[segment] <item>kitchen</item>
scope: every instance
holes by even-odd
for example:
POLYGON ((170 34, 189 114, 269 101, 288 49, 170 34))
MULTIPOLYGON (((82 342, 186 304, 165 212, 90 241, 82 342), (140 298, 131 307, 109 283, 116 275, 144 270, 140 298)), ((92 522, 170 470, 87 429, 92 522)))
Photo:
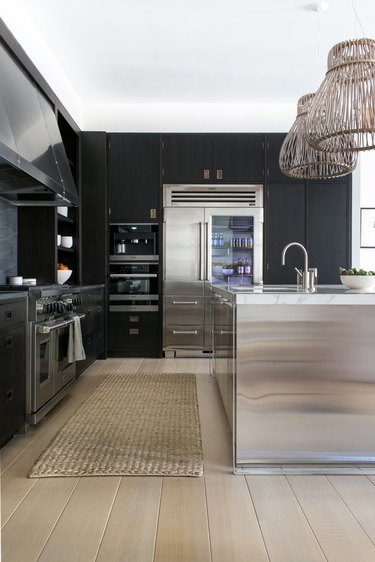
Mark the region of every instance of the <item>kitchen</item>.
MULTIPOLYGON (((246 560, 251 554, 254 559, 291 560, 295 555, 299 560, 322 559, 321 546, 327 559, 352 559, 370 559, 373 554, 371 541, 365 537, 372 536, 371 523, 364 514, 366 506, 373 496, 371 477, 346 479, 317 477, 314 493, 323 495, 326 499, 327 514, 325 519, 318 506, 318 512, 309 500, 310 489, 305 489, 305 481, 299 476, 277 479, 272 477, 234 476, 230 474, 231 458, 229 431, 216 386, 216 381, 209 377, 206 358, 157 358, 151 355, 147 359, 115 357, 109 359, 113 369, 125 364, 127 370, 169 370, 181 372, 197 372, 203 375, 200 381, 201 421, 205 448, 207 499, 203 500, 201 482, 186 483, 164 479, 162 496, 159 481, 145 479, 125 480, 117 491, 118 480, 105 479, 88 482, 82 479, 79 483, 64 479, 58 483, 38 481, 37 485, 20 476, 32 461, 34 436, 39 452, 58 426, 97 383, 104 368, 101 362, 94 363, 91 377, 80 377, 76 383, 77 394, 68 404, 62 402, 55 412, 55 426, 38 425, 35 432, 25 438, 25 448, 22 453, 16 449, 3 454, 3 498, 6 502, 7 516, 3 532, 8 537, 16 537, 19 530, 24 537, 27 530, 38 539, 33 551, 41 553, 45 543, 42 532, 37 531, 29 522, 38 518, 35 502, 48 507, 48 518, 57 522, 68 501, 65 512, 52 535, 50 549, 57 548, 60 540, 66 545, 66 533, 73 534, 73 526, 79 524, 70 545, 71 559, 95 560, 99 545, 97 536, 101 537, 112 500, 117 497, 112 519, 101 546, 101 559, 111 559, 110 541, 121 540, 119 526, 116 533, 116 510, 121 511, 121 501, 130 501, 133 509, 125 514, 128 536, 134 535, 134 542, 128 539, 127 544, 138 560, 188 560, 246 560), (293 528, 297 530, 294 536, 300 550, 289 551, 279 535, 290 536, 293 528), (335 528, 336 540, 325 533, 324 526, 332 519, 336 519, 334 512, 342 517, 335 528), (211 547, 208 546, 207 532, 199 532, 207 527, 207 505, 210 524, 211 547), (160 513, 155 554, 153 550, 159 507, 160 513), (276 522, 268 506, 271 501, 277 514, 276 522), (362 504, 354 501, 355 485, 362 504), (263 521, 260 530, 254 523, 257 517, 263 521), (260 536, 261 529, 267 546, 267 554, 260 536), (342 498, 347 502, 357 519, 351 515, 342 498), (310 524, 319 538, 317 542, 309 528, 310 524), (284 518, 284 512, 290 507, 290 518, 284 518), (181 533, 186 533, 186 540, 177 540, 181 533), (84 549, 80 559, 77 553, 84 543, 84 549), (256 511, 246 498, 251 497, 256 507, 256 511), (143 541, 144 552, 135 546, 143 541), (59 498, 56 502, 50 502, 51 494, 59 498), (168 542, 172 537, 173 545, 168 550, 168 542), (82 389, 82 394, 78 398, 78 389, 82 389), (155 531, 146 532, 147 526, 155 531), (89 539, 83 537, 88 530, 89 539), (12 489, 15 495, 10 499, 12 489), (32 516, 27 517, 27 509, 32 516)), ((211 169, 211 164, 220 152, 221 135, 225 133, 226 141, 234 140, 232 134, 251 135, 248 139, 254 141, 254 147, 260 147, 262 163, 270 159, 271 150, 276 154, 280 146, 280 137, 291 125, 295 117, 297 96, 302 94, 299 85, 292 103, 274 107, 258 106, 252 109, 245 104, 241 107, 231 104, 224 108, 217 96, 222 82, 210 90, 212 98, 202 102, 201 108, 190 106, 185 83, 185 102, 178 115, 176 105, 143 103, 126 104, 110 117, 109 107, 101 103, 99 96, 87 109, 84 123, 93 125, 82 126, 82 159, 85 164, 82 185, 81 254, 74 271, 82 269, 81 282, 88 285, 101 282, 105 268, 108 239, 106 207, 111 209, 111 223, 128 222, 132 224, 145 223, 155 224, 162 220, 150 217, 151 210, 161 208, 159 165, 162 148, 159 143, 160 131, 165 131, 164 155, 179 153, 178 137, 181 131, 195 135, 193 141, 201 143, 197 152, 206 160, 205 154, 209 154, 209 164, 200 165, 200 169, 211 169), (109 199, 114 195, 112 178, 117 168, 110 165, 116 158, 116 150, 122 144, 131 142, 134 150, 129 159, 129 167, 136 153, 139 158, 134 174, 152 169, 152 184, 157 186, 149 195, 145 186, 150 185, 150 178, 134 183, 138 196, 127 210, 126 222, 119 211, 119 204, 110 204, 106 194, 94 187, 105 180, 108 165, 109 199), (106 134, 100 131, 111 131, 111 150, 108 164, 106 160, 106 134), (259 140, 273 141, 266 155, 262 150, 259 140), (266 138, 262 131, 273 131, 266 138), (216 143, 217 148, 213 159, 211 155, 216 143), (144 120, 141 127, 141 115, 144 120)), ((349 243, 344 236, 343 252, 331 268, 336 271, 336 265, 350 265, 347 258, 367 269, 372 269, 372 248, 360 248, 359 231, 359 208, 374 206, 371 196, 371 151, 361 159, 361 168, 353 174, 352 196, 348 204, 349 186, 345 183, 345 197, 336 183, 330 183, 332 197, 341 194, 340 203, 336 205, 337 215, 332 210, 333 201, 327 203, 326 214, 334 221, 336 216, 347 219, 349 214, 353 234, 349 243)), ((269 188, 276 196, 269 208, 265 230, 266 245, 271 216, 275 238, 285 236, 285 230, 294 228, 286 242, 296 240, 300 228, 304 233, 307 228, 317 232, 323 210, 317 207, 318 196, 310 186, 304 184, 295 205, 292 223, 286 223, 286 215, 277 214, 282 200, 290 197, 298 182, 289 188, 276 176, 269 188), (275 190, 277 182, 282 192, 275 190)), ((28 269, 24 273, 34 277, 45 266, 47 279, 54 281, 55 271, 55 252, 56 216, 47 210, 36 217, 24 208, 21 212, 23 229, 37 237, 45 236, 46 228, 39 219, 43 218, 53 234, 46 242, 44 256, 30 255, 30 251, 25 253, 23 260, 28 269), (37 272, 32 272, 32 264, 38 259, 37 272)), ((270 243, 265 256, 274 251, 270 267, 276 267, 274 280, 266 281, 272 283, 295 283, 294 265, 301 266, 303 258, 288 256, 287 269, 281 267, 281 252, 284 240, 280 240, 280 246, 270 243), (286 276, 280 281, 276 280, 279 275, 286 276)), ((315 88, 316 35, 315 30, 316 15, 303 12, 313 30, 309 53, 310 67, 310 81, 302 86, 315 88)), ((15 33, 31 17, 28 12, 22 12, 25 18, 18 18, 13 4, 8 9, 4 8, 4 20, 20 42, 22 34, 15 33)), ((353 36, 353 16, 348 6, 348 29, 335 31, 337 38, 333 33, 334 25, 321 29, 327 29, 327 49, 321 49, 323 59, 329 46, 345 37, 353 36)), ((18 274, 13 257, 17 255, 15 230, 10 236, 8 228, 4 235, 12 247, 3 270, 8 275, 18 274)), ((64 103, 79 122, 81 111, 71 84, 65 83, 64 103)), ((44 77, 60 95, 64 74, 53 82, 48 72, 48 66, 45 62, 40 68, 44 77)), ((4 205, 5 224, 16 227, 14 210, 4 205)), ((310 263, 314 266, 324 243, 321 239, 321 246, 315 250, 309 248, 310 263)), ((44 52, 37 40, 25 50, 33 55, 44 52)), ((276 24, 272 19, 269 32, 280 38, 276 24)), ((169 168, 170 177, 161 183, 175 183, 174 170, 169 168)), ((83 9, 75 4, 71 8, 72 14, 83 9)), ((281 18, 280 9, 273 2, 272 7, 281 18)), ((371 14, 371 6, 367 5, 362 12, 371 14)), ((325 196, 324 185, 316 190, 325 196)), ((292 7, 286 10, 292 22, 292 7)), ((240 153, 239 146, 234 145, 235 155, 240 153)), ((69 37, 74 22, 69 20, 69 37)), ((250 181, 259 183, 255 173, 250 181)), ((325 275, 323 266, 319 268, 320 276, 325 275)), ((43 558, 52 553, 47 547, 43 558)), ((326 13, 328 19, 330 11, 335 11, 333 5, 326 13)), ((322 27, 325 18, 323 13, 320 17, 322 27)), ((189 183, 190 179, 185 174, 184 183, 189 183)), ((171 15, 177 15, 174 10, 171 6, 171 15)), ((271 7, 267 6, 258 10, 267 10, 271 7)), ((224 165, 213 169, 226 169, 224 165)), ((64 121, 69 120, 64 112, 64 121)), ((198 159, 195 152, 192 160, 198 159)), ((81 31, 87 31, 83 24, 81 31)), ((326 274, 331 274, 327 266, 326 274)), ((301 2, 296 11, 302 8, 301 2)))

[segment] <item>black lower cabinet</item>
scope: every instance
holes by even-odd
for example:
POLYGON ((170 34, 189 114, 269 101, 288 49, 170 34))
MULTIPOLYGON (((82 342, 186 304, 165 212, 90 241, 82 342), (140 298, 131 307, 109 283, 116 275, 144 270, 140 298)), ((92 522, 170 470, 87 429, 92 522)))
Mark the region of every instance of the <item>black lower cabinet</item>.
POLYGON ((110 312, 108 323, 108 355, 114 357, 160 357, 160 325, 158 312, 110 312))
POLYGON ((0 418, 0 447, 4 445, 17 431, 25 422, 26 409, 25 396, 26 381, 25 380, 25 337, 26 305, 24 300, 23 303, 14 303, 0 304, 0 418), (20 306, 23 312, 23 318, 19 318, 20 306), (18 323, 21 324, 13 327, 13 325, 18 323))
POLYGON ((104 352, 104 288, 92 289, 82 291, 82 300, 84 317, 81 322, 83 347, 85 348, 86 359, 77 362, 76 369, 77 377, 92 364, 97 359, 101 357, 104 352))

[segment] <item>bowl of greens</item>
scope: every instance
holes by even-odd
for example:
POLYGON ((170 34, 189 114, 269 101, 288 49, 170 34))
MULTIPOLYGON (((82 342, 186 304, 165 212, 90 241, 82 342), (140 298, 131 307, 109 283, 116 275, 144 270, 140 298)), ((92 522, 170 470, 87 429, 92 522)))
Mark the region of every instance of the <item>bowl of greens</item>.
POLYGON ((363 290, 370 290, 375 288, 375 271, 367 271, 363 269, 351 268, 347 269, 343 268, 339 268, 340 274, 340 279, 343 285, 350 289, 363 290))

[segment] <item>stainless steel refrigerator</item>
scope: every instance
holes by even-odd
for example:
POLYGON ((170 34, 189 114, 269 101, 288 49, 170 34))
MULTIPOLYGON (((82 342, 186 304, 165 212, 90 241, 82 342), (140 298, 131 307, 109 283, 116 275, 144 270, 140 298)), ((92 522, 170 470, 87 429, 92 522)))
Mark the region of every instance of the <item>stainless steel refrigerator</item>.
POLYGON ((163 351, 165 356, 199 356, 212 350, 211 293, 211 284, 249 285, 262 283, 263 211, 263 185, 204 185, 168 184, 163 186, 164 223, 163 228, 163 351))

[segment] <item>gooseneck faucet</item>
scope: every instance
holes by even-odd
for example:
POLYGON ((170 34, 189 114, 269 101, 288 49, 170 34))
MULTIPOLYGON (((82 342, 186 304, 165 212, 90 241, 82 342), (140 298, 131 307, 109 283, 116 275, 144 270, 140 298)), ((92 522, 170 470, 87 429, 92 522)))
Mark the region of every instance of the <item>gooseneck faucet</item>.
MULTIPOLYGON (((287 250, 292 246, 298 246, 303 250, 305 258, 304 261, 304 269, 302 273, 302 290, 306 291, 313 288, 314 281, 312 277, 311 279, 310 273, 308 267, 308 255, 306 250, 304 246, 297 242, 291 242, 285 246, 282 252, 282 265, 285 265, 285 258, 287 250)), ((301 273, 296 267, 297 274, 301 276, 301 273)))

